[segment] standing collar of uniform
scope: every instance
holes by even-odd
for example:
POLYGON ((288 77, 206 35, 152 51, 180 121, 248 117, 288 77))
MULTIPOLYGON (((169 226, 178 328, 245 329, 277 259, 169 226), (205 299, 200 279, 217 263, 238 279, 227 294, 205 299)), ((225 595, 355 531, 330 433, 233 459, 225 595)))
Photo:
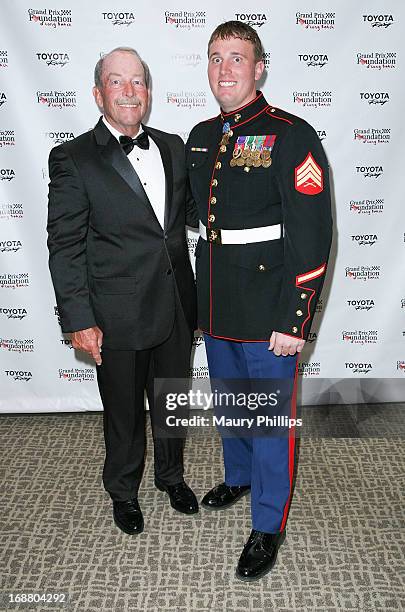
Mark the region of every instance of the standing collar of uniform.
POLYGON ((229 122, 232 128, 243 124, 253 119, 258 115, 265 111, 269 106, 261 91, 257 91, 254 99, 245 105, 229 113, 226 113, 221 110, 220 116, 223 123, 225 122, 229 122))

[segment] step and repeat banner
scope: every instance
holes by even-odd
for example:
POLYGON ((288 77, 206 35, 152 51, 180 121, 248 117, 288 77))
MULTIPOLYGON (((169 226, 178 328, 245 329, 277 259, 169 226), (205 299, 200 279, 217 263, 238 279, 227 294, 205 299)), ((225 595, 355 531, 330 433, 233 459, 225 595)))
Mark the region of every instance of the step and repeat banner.
MULTIPOLYGON (((149 125, 179 134, 185 141, 194 123, 217 114, 218 108, 208 86, 206 48, 211 31, 221 22, 235 18, 256 28, 265 46, 266 76, 260 84, 269 102, 305 119, 315 127, 329 157, 334 195, 335 240, 326 283, 312 330, 299 366, 303 403, 325 402, 325 389, 332 387, 331 379, 358 383, 357 401, 404 400, 401 384, 405 377, 405 236, 403 151, 405 142, 403 111, 405 72, 405 5, 398 0, 361 0, 258 2, 249 5, 239 0, 224 5, 210 0, 192 4, 181 1, 163 2, 55 0, 51 1, 1 0, 0 33, 0 412, 28 412, 101 410, 93 363, 73 350, 69 338, 62 335, 47 263, 46 230, 48 177, 47 160, 51 148, 93 127, 99 115, 91 93, 94 66, 100 55, 119 45, 135 47, 151 68, 153 83, 149 125)), ((196 333, 191 375, 195 381, 208 376, 203 338, 196 333)), ((198 236, 189 231, 189 245, 191 260, 198 236)))

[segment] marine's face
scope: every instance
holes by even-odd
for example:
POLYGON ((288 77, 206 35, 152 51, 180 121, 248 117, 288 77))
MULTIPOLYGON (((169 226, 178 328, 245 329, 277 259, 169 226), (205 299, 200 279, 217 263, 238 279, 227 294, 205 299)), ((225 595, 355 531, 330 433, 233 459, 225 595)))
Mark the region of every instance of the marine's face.
POLYGON ((238 38, 231 38, 223 40, 218 38, 211 43, 209 50, 208 77, 211 89, 222 109, 226 112, 230 112, 245 105, 256 97, 256 82, 261 76, 265 67, 262 61, 257 62, 254 56, 254 48, 252 43, 238 38))
POLYGON ((149 99, 149 91, 146 86, 143 66, 136 56, 128 52, 116 51, 104 59, 102 74, 102 88, 94 87, 93 92, 97 105, 101 108, 107 121, 121 133, 133 137, 139 130, 140 124, 148 109, 149 99))

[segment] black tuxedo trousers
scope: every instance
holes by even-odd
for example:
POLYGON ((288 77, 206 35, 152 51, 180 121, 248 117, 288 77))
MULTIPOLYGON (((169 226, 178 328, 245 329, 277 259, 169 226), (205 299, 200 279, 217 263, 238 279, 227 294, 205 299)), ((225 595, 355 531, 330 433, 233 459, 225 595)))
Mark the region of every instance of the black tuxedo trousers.
POLYGON ((183 480, 183 456, 184 438, 159 438, 161 430, 156 423, 157 419, 155 410, 154 391, 154 378, 188 378, 192 340, 192 334, 186 321, 179 301, 177 301, 173 327, 167 339, 161 344, 152 348, 139 351, 125 351, 106 349, 102 351, 102 365, 97 368, 98 384, 104 407, 104 430, 106 453, 103 475, 104 486, 114 500, 123 501, 137 496, 143 472, 146 447, 144 397, 145 389, 148 400, 154 450, 154 478, 162 484, 175 484, 183 480))

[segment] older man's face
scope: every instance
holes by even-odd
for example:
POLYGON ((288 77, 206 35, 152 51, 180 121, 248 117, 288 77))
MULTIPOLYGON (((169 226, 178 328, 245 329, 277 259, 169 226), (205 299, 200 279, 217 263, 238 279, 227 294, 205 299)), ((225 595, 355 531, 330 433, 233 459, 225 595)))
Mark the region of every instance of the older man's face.
POLYGON ((136 56, 128 52, 117 51, 106 57, 103 63, 102 78, 102 88, 94 87, 93 92, 97 105, 101 108, 105 117, 110 124, 123 134, 133 137, 139 130, 140 124, 148 110, 149 98, 149 92, 146 86, 143 66, 136 56))

